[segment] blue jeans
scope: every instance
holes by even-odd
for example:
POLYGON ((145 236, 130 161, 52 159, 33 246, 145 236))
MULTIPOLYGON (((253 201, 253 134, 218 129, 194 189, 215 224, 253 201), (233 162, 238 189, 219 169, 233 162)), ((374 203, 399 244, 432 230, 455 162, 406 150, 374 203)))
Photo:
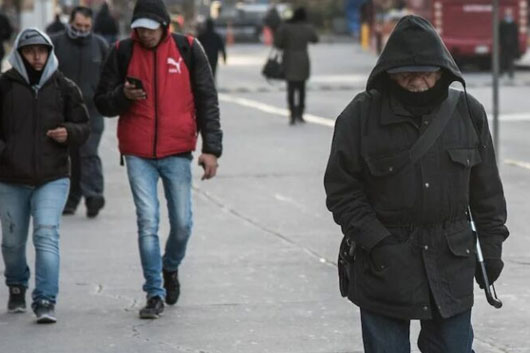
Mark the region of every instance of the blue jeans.
POLYGON ((0 183, 0 218, 2 226, 2 251, 5 267, 5 277, 7 286, 20 285, 27 288, 30 275, 30 271, 26 259, 26 244, 28 236, 30 217, 33 217, 33 241, 36 253, 35 268, 35 288, 32 294, 33 301, 44 299, 55 304, 58 291, 59 267, 60 263, 59 248, 59 231, 61 216, 69 190, 69 179, 63 178, 36 187, 17 184, 0 183))
MULTIPOLYGON (((421 320, 421 329, 418 341, 418 347, 422 353, 472 353, 473 332, 471 322, 471 310, 465 312, 446 319, 441 318, 436 311, 432 320, 421 320)), ((411 348, 409 335, 410 331, 410 320, 403 320, 391 318, 361 309, 361 319, 364 349, 366 353, 411 353, 411 348)))
POLYGON ((137 219, 139 248, 145 282, 143 288, 148 297, 158 296, 165 298, 166 293, 162 285, 162 269, 169 271, 176 271, 185 255, 187 244, 192 230, 191 179, 191 162, 189 158, 172 156, 160 159, 148 159, 132 156, 125 156, 129 181, 136 209, 137 219), (170 230, 163 257, 161 255, 158 232, 159 226, 159 203, 157 193, 158 179, 162 179, 165 197, 167 202, 170 230))

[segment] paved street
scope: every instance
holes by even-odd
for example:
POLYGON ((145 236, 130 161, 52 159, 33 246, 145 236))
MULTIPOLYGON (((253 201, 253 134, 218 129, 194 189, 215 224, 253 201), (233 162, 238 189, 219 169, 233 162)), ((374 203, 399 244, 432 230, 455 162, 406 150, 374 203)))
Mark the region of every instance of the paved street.
MULTIPOLYGON (((99 352, 105 353, 174 352, 197 353, 362 353, 361 335, 357 309, 338 293, 336 259, 341 234, 326 208, 322 178, 331 142, 333 120, 362 88, 376 57, 347 43, 319 44, 312 48, 313 76, 309 84, 306 125, 288 126, 284 86, 278 83, 268 84, 259 74, 269 49, 255 45, 230 46, 228 66, 220 65, 218 79, 225 144, 218 177, 211 181, 200 181, 201 170, 194 165, 194 230, 186 259, 181 268, 182 295, 176 307, 167 307, 163 318, 153 321, 138 320, 138 311, 145 301, 141 288, 142 280, 136 237, 135 213, 124 167, 120 167, 115 134, 116 119, 108 119, 101 150, 105 170, 107 206, 96 220, 88 220, 82 206, 75 215, 64 218, 61 234, 61 285, 57 308, 58 323, 50 326, 35 325, 33 314, 9 314, 0 309, 0 352, 34 353, 99 352)), ((530 72, 519 72, 513 82, 502 79, 500 165, 508 204, 511 235, 504 247, 505 268, 496 289, 505 305, 500 311, 490 307, 477 286, 474 311, 475 349, 477 353, 530 353, 528 338, 530 323, 530 239, 526 233, 530 190, 530 138, 530 72)), ((491 90, 488 73, 470 72, 466 74, 470 92, 482 101, 487 110, 491 111, 491 90)), ((163 197, 160 235, 165 240, 168 228, 163 197)), ((6 287, 0 290, 0 308, 8 301, 6 287)), ((30 244, 27 254, 33 267, 34 250, 30 244)), ((414 323, 411 341, 416 341, 418 325, 414 323)))

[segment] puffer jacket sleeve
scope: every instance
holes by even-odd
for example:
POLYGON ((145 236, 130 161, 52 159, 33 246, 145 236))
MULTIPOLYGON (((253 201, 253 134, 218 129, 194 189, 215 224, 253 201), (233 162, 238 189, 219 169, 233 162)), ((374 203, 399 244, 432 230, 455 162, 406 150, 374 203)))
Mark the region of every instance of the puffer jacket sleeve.
POLYGON ((113 117, 119 116, 128 110, 132 103, 125 95, 123 91, 125 79, 120 73, 118 58, 118 50, 115 44, 110 51, 106 59, 94 97, 94 102, 97 109, 102 116, 113 117))
POLYGON ((470 180, 470 206, 476 227, 480 240, 484 258, 495 259, 500 259, 502 251, 502 243, 509 236, 509 231, 505 225, 507 217, 506 203, 502 184, 497 166, 494 148, 488 124, 486 112, 481 104, 475 99, 468 94, 468 99, 472 116, 479 136, 480 145, 479 150, 482 162, 472 168, 470 180))
POLYGON ((90 131, 89 116, 82 94, 78 86, 71 80, 63 76, 64 77, 58 78, 64 81, 62 85, 65 92, 63 92, 65 99, 65 122, 61 125, 66 128, 68 133, 67 144, 78 146, 83 144, 88 139, 90 131))
POLYGON ((218 98, 213 76, 204 50, 198 40, 194 39, 192 46, 192 61, 191 76, 195 105, 198 129, 201 134, 202 140, 202 152, 212 154, 220 158, 222 152, 222 141, 223 133, 220 126, 220 116, 218 98))
POLYGON ((378 242, 391 234, 378 219, 367 198, 362 178, 363 164, 361 153, 361 124, 362 116, 368 109, 362 108, 371 103, 367 93, 361 93, 346 108, 337 119, 329 158, 324 178, 324 184, 327 196, 326 202, 328 209, 332 212, 335 222, 340 225, 344 235, 354 241, 362 248, 369 252, 378 242))

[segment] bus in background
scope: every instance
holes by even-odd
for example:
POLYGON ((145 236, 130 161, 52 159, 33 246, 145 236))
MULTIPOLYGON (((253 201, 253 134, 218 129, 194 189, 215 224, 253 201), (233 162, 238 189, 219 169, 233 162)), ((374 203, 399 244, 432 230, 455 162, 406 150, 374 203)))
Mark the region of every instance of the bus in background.
MULTIPOLYGON (((458 62, 471 61, 471 60, 488 65, 493 49, 492 22, 492 0, 406 0, 405 9, 402 14, 413 13, 429 19, 439 33, 448 49, 458 62)), ((527 27, 528 5, 526 0, 499 0, 499 18, 502 19, 507 8, 511 8, 519 30, 519 48, 518 57, 522 56, 527 50, 527 27)), ((396 22, 395 13, 389 17, 392 22, 396 22)), ((373 0, 376 4, 378 0, 373 0)))

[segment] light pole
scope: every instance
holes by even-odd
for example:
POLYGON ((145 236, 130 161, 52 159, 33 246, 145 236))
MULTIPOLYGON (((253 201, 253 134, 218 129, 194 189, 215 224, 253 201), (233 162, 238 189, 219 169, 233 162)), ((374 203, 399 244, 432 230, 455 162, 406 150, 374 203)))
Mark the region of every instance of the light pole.
POLYGON ((492 109, 493 117, 493 138, 494 148, 498 158, 499 156, 499 65, 500 61, 499 56, 499 0, 492 0, 493 32, 493 47, 492 60, 493 82, 492 81, 493 95, 492 109))

